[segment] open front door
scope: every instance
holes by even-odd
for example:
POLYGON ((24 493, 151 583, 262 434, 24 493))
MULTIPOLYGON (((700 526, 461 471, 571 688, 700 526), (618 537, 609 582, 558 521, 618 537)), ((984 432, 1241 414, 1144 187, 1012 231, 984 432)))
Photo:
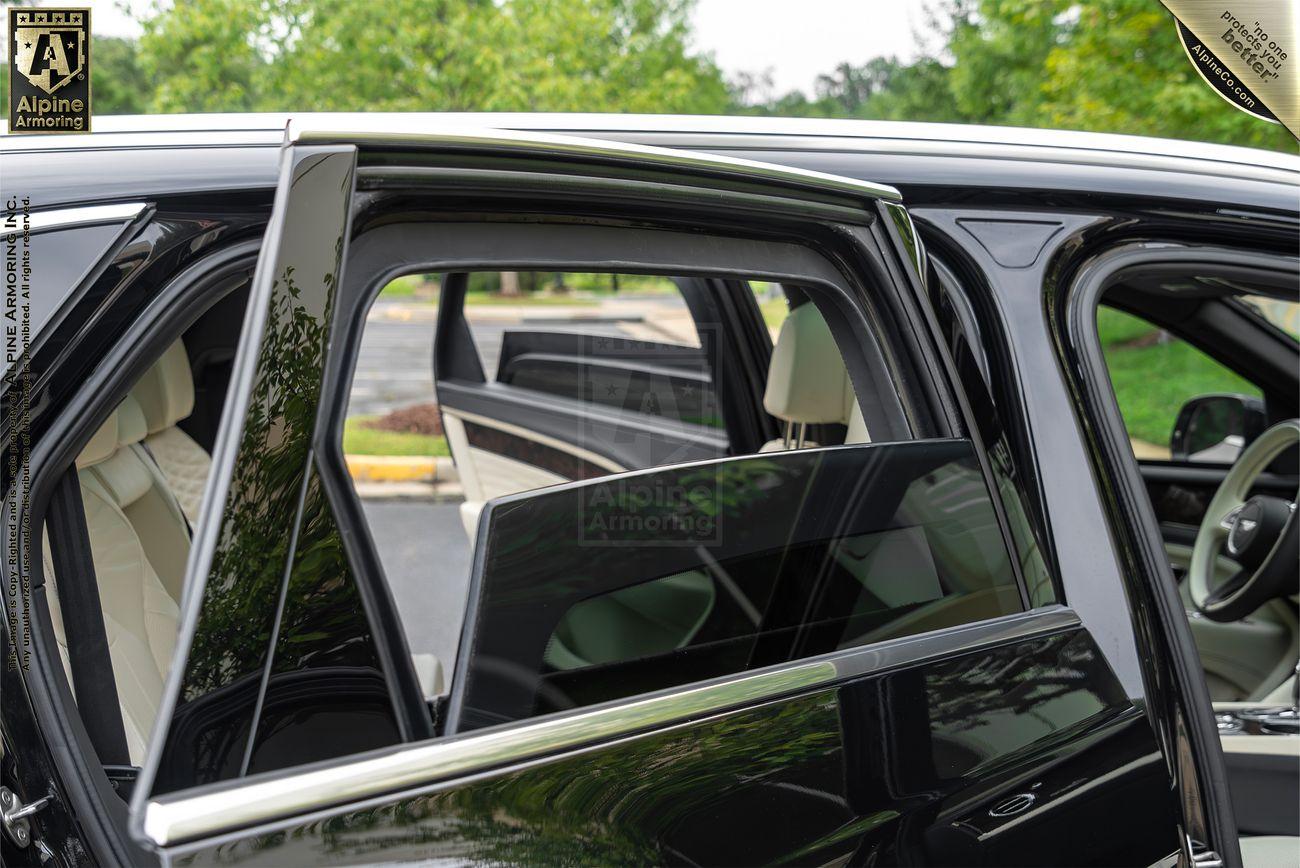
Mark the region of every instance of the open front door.
POLYGON ((354 146, 285 146, 274 210, 255 275, 230 390, 213 456, 213 469, 190 554, 178 646, 132 809, 134 833, 144 835, 144 805, 161 794, 394 743, 428 734, 428 719, 404 713, 391 699, 414 683, 409 656, 402 654, 400 633, 387 637, 375 626, 390 602, 370 599, 358 584, 340 541, 342 531, 331 496, 317 471, 313 437, 340 268, 345 252, 356 159, 354 146), (285 743, 279 731, 286 720, 330 736, 285 743))

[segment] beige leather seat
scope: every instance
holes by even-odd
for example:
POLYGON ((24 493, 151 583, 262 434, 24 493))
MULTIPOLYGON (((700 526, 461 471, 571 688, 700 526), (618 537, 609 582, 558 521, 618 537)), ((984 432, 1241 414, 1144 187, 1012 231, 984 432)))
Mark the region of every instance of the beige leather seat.
POLYGON ((186 517, 192 525, 197 521, 200 501, 211 466, 211 458, 207 452, 176 425, 193 413, 195 397, 192 373, 183 342, 179 338, 145 374, 131 392, 143 410, 148 432, 144 442, 186 517))
POLYGON ((764 396, 764 407, 769 413, 785 422, 787 436, 765 443, 759 451, 767 452, 818 445, 802 439, 802 426, 829 423, 845 424, 849 427, 845 443, 870 443, 870 438, 841 354, 823 317, 812 303, 807 302, 793 309, 782 324, 771 358, 764 396))
POLYGON ((1239 839, 1243 865, 1248 868, 1300 868, 1300 837, 1288 836, 1244 836, 1239 839))
MULTIPOLYGON (((98 430, 77 459, 82 498, 111 659, 130 758, 133 764, 142 763, 174 647, 180 618, 176 598, 165 585, 147 553, 147 545, 128 513, 154 515, 155 503, 142 512, 139 507, 158 495, 156 474, 142 458, 137 445, 147 435, 144 415, 135 399, 128 397, 98 430)), ((66 635, 57 593, 57 580, 47 539, 44 549, 44 568, 50 588, 48 598, 56 640, 71 684, 66 635)), ((183 550, 189 543, 178 510, 172 506, 172 521, 151 518, 148 534, 155 548, 183 550)))

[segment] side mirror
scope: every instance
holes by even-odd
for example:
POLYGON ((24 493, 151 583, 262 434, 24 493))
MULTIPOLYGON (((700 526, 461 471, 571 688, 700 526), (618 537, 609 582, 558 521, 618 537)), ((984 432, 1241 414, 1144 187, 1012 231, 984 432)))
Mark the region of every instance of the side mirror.
POLYGON ((1267 423, 1264 402, 1258 398, 1236 394, 1210 394, 1195 397, 1186 402, 1180 411, 1171 436, 1170 447, 1173 460, 1191 462, 1233 463, 1246 446, 1265 430, 1267 423))

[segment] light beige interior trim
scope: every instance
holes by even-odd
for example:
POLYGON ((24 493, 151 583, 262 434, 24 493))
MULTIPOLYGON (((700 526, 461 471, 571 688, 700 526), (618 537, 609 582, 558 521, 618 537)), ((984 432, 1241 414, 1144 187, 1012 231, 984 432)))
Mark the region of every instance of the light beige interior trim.
POLYGON ((463 421, 483 425, 543 444, 581 458, 612 473, 626 472, 626 468, 607 458, 585 449, 526 428, 461 410, 443 407, 443 413, 457 418, 463 421))
POLYGON ((1225 753, 1293 757, 1300 761, 1300 735, 1260 735, 1237 734, 1233 735, 1222 735, 1220 739, 1225 753))

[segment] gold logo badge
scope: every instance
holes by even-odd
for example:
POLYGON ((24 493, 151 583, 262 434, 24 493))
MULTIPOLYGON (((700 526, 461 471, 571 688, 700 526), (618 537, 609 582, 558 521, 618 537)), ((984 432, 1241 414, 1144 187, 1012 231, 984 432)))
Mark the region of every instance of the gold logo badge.
POLYGON ((1185 52, 1204 80, 1230 104, 1261 119, 1280 122, 1294 135, 1300 137, 1300 23, 1300 7, 1295 0, 1162 0, 1176 18, 1185 52))
POLYGON ((25 9, 11 8, 9 12, 10 87, 9 128, 12 133, 85 132, 90 130, 90 9, 25 9))

